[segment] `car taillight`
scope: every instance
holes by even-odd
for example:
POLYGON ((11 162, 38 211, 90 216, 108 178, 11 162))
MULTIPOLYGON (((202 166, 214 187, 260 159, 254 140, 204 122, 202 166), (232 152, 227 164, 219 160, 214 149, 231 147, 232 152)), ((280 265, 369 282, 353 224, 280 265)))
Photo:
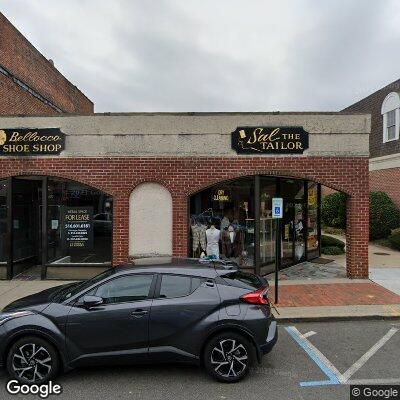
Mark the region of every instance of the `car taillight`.
POLYGON ((247 303, 254 304, 264 305, 268 305, 269 304, 268 291, 268 286, 267 288, 263 287, 253 292, 241 296, 241 300, 247 303))

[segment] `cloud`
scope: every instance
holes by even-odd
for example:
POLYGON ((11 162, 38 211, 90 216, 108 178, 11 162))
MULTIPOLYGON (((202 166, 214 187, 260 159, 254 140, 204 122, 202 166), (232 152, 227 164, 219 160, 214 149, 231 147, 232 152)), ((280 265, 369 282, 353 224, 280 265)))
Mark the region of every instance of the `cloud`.
POLYGON ((283 110, 338 110, 392 81, 398 78, 399 55, 396 50, 400 37, 400 28, 397 22, 400 15, 400 3, 395 0, 376 1, 372 0, 282 0, 278 1, 210 0, 113 0, 60 0, 56 2, 49 0, 0 0, 2 11, 47 58, 53 59, 57 68, 95 102, 95 111, 260 111, 283 110))

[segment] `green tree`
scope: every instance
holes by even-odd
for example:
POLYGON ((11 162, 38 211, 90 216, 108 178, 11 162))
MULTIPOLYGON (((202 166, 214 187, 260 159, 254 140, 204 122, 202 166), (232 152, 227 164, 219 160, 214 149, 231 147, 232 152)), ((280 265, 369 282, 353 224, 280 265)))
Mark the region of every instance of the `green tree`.
POLYGON ((323 197, 321 207, 321 218, 323 223, 327 226, 342 228, 346 228, 346 194, 339 192, 334 193, 330 194, 323 197))

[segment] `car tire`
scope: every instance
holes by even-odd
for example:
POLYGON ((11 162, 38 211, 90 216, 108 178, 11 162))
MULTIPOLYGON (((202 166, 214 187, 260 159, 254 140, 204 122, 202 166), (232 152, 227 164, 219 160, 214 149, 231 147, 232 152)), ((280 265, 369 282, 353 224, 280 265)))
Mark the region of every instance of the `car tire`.
POLYGON ((51 344, 40 338, 32 336, 27 336, 16 341, 11 347, 8 352, 6 364, 8 373, 12 379, 17 379, 20 383, 27 384, 42 384, 54 378, 58 372, 59 368, 59 357, 57 352, 51 344))
POLYGON ((225 332, 216 335, 206 344, 203 355, 203 364, 208 374, 215 379, 221 382, 233 383, 241 380, 247 375, 256 357, 254 346, 242 335, 235 332, 225 332))

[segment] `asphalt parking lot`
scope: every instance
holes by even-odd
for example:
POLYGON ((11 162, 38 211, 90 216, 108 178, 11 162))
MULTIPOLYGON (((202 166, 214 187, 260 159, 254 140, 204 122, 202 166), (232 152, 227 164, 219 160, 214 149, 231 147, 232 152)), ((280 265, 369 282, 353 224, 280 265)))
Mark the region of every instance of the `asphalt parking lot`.
MULTIPOLYGON (((274 350, 264 358, 262 364, 254 367, 249 376, 242 382, 235 384, 221 384, 210 379, 203 371, 196 367, 177 365, 165 365, 80 369, 61 376, 56 381, 63 386, 63 394, 52 398, 66 399, 241 399, 324 399, 349 399, 349 383, 400 383, 400 321, 362 321, 286 324, 279 327, 280 338, 274 350)), ((0 379, 1 383, 0 399, 32 398, 32 396, 9 395, 5 390, 7 377, 2 370, 0 379)))

